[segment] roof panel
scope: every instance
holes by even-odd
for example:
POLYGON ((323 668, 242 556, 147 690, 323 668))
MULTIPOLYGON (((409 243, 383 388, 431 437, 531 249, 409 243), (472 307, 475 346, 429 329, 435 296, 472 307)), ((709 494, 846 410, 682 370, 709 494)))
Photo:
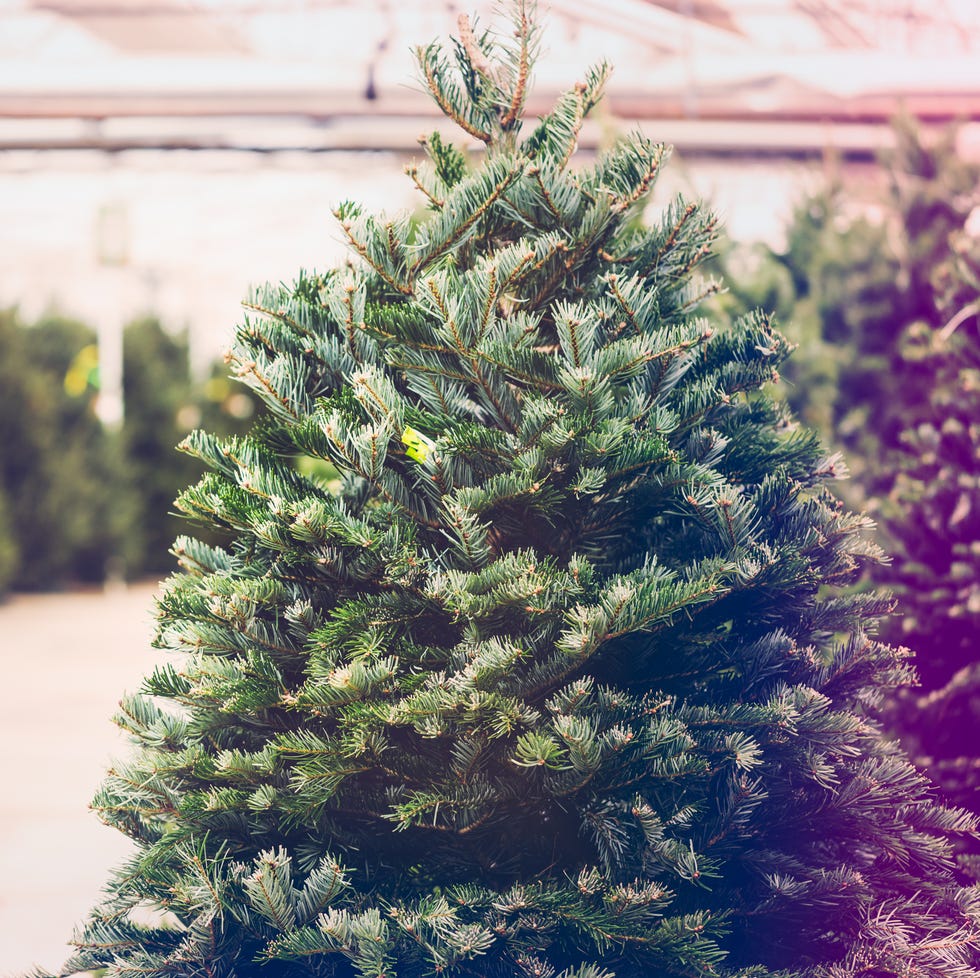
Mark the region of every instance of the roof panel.
POLYGON ((183 0, 154 0, 148 4, 135 0, 33 0, 32 9, 54 14, 106 42, 120 52, 131 54, 152 54, 164 52, 182 55, 222 55, 247 53, 249 48, 231 18, 201 9, 183 0))

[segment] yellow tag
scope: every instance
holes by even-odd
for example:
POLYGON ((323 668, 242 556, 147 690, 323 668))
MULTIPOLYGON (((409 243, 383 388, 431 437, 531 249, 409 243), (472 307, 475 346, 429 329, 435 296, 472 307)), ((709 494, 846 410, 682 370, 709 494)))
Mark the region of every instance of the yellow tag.
POLYGON ((64 389, 69 396, 78 397, 85 393, 89 386, 99 390, 99 352, 96 344, 89 344, 78 351, 69 367, 64 379, 64 389))
POLYGON ((429 453, 434 447, 434 442, 410 426, 406 426, 401 439, 406 448, 406 454, 412 459, 420 463, 424 463, 429 453))

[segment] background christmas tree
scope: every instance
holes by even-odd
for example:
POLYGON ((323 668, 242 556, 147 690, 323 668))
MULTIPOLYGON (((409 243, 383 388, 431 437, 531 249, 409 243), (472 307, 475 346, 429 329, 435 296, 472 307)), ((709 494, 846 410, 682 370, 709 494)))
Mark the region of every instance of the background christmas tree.
MULTIPOLYGON (((980 517, 977 476, 980 439, 976 385, 980 340, 976 328, 980 169, 956 154, 956 129, 930 134, 904 118, 894 125, 895 147, 882 160, 888 194, 863 203, 878 213, 873 221, 839 181, 801 204, 789 229, 787 251, 749 261, 743 248, 726 260, 727 270, 745 270, 724 298, 727 309, 744 310, 751 299, 780 313, 800 349, 786 373, 791 380, 789 402, 823 431, 828 442, 844 450, 853 477, 846 498, 875 514, 878 537, 892 560, 869 568, 869 584, 891 588, 898 598, 898 613, 883 622, 883 637, 914 649, 921 686, 900 690, 886 712, 889 727, 951 800, 980 812, 980 773, 975 749, 980 733, 980 656, 980 517), (785 275, 794 283, 787 297, 785 275)), ((962 844, 969 873, 978 873, 976 847, 962 844)))
MULTIPOLYGON (((979 230, 967 231, 969 217, 980 218, 980 169, 960 163, 944 147, 925 149, 917 139, 905 159, 904 199, 909 235, 907 287, 914 293, 916 305, 896 336, 894 374, 902 387, 890 410, 902 420, 903 430, 868 469, 884 496, 879 519, 894 560, 877 571, 876 579, 896 592, 899 614, 887 622, 887 635, 914 648, 921 688, 901 691, 888 717, 916 760, 956 803, 980 813, 980 765, 976 746, 980 740, 980 259, 979 230), (969 192, 957 188, 941 176, 947 172, 974 175, 969 192)), ((961 846, 964 866, 980 881, 980 849, 975 842, 961 846)))
POLYGON ((5 488, 0 485, 0 595, 6 591, 15 574, 19 558, 19 551, 13 530, 10 511, 11 507, 5 488))
POLYGON ((716 221, 698 202, 671 201, 648 228, 636 222, 669 152, 636 134, 581 170, 569 165, 583 119, 599 97, 609 70, 596 67, 525 137, 520 124, 538 39, 526 4, 515 3, 506 35, 481 32, 462 19, 456 49, 420 48, 420 71, 438 104, 485 153, 478 166, 436 135, 425 142, 429 163, 408 168, 430 208, 424 221, 373 217, 346 203, 336 213, 354 254, 348 266, 254 294, 230 362, 270 408, 271 418, 240 439, 195 432, 184 445, 212 470, 178 500, 187 516, 227 532, 224 548, 182 538, 175 549, 184 567, 161 598, 158 645, 179 655, 123 702, 118 720, 139 746, 134 758, 113 768, 94 804, 104 819, 138 840, 138 853, 117 872, 67 968, 104 967, 113 975, 479 976, 483 978, 693 976, 977 976, 978 894, 955 887, 948 833, 973 830, 969 817, 936 804, 926 781, 880 733, 872 713, 883 692, 907 675, 902 655, 868 636, 888 601, 842 591, 878 553, 826 487, 836 465, 768 392, 789 347, 761 313, 715 329, 695 311, 712 287, 695 276, 715 237, 716 221), (133 917, 150 906, 162 912, 151 924, 133 917), (340 481, 318 476, 319 464, 334 466, 340 481))
POLYGON ((108 575, 134 578, 171 572, 177 566, 168 549, 181 526, 173 512, 173 496, 203 472, 199 460, 174 452, 174 444, 200 423, 221 434, 242 433, 259 404, 248 391, 234 390, 223 365, 213 365, 209 378, 192 378, 187 337, 168 333, 155 318, 130 322, 123 335, 125 416, 119 428, 105 427, 95 411, 100 390, 97 333, 85 324, 51 315, 27 326, 13 310, 0 313, 0 387, 6 392, 0 426, 0 596, 9 589, 42 590, 104 582, 108 575))
POLYGON ((884 213, 875 225, 862 218, 829 229, 837 244, 826 241, 821 251, 831 257, 845 236, 849 239, 835 262, 825 256, 822 269, 810 264, 811 289, 817 297, 824 340, 847 351, 839 375, 833 423, 836 437, 855 461, 855 470, 868 497, 887 495, 892 479, 891 466, 881 460, 902 444, 904 431, 915 424, 928 402, 931 376, 916 356, 909 357, 905 341, 908 328, 917 322, 939 330, 944 324, 949 310, 965 306, 969 287, 956 275, 951 245, 977 203, 980 168, 962 161, 955 151, 956 129, 927 136, 911 119, 899 118, 894 125, 895 146, 883 159, 890 192, 879 205, 884 213))
POLYGON ((110 556, 124 552, 135 501, 125 482, 123 462, 117 444, 100 423, 94 411, 97 383, 90 383, 87 368, 77 390, 65 390, 65 377, 83 349, 94 355, 94 333, 80 322, 50 316, 27 328, 14 310, 0 311, 0 385, 5 397, 0 419, 0 495, 6 496, 6 521, 0 516, 0 571, 0 595, 8 585, 26 589, 54 588, 69 582, 102 582, 110 556))
MULTIPOLYGON (((131 574, 166 574, 175 568, 169 549, 182 526, 173 506, 174 495, 201 476, 203 467, 197 459, 174 451, 174 446, 192 429, 200 425, 219 435, 243 434, 258 406, 257 399, 227 379, 225 365, 215 363, 204 378, 192 376, 187 335, 169 333, 154 317, 131 322, 124 333, 124 394, 127 410, 121 433, 127 487, 137 499, 127 543, 127 563, 131 574)), ((217 538, 211 534, 206 540, 214 543, 217 538)))

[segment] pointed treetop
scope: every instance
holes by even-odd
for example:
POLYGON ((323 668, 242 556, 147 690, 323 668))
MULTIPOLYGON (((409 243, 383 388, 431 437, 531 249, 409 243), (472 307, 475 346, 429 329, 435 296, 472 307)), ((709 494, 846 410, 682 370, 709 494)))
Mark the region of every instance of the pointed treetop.
MULTIPOLYGON (((512 30, 508 37, 491 29, 481 29, 475 18, 462 13, 458 19, 458 37, 453 39, 455 71, 441 44, 437 42, 416 48, 416 54, 422 79, 439 108, 471 137, 491 147, 498 145, 513 146, 521 125, 538 50, 540 33, 534 0, 514 0, 508 6, 512 30)), ((587 73, 587 77, 561 98, 554 112, 542 122, 563 118, 565 128, 577 134, 586 115, 599 99, 610 70, 608 65, 601 63, 587 73)), ((537 141, 528 140, 522 148, 526 150, 540 147, 540 135, 537 141)))

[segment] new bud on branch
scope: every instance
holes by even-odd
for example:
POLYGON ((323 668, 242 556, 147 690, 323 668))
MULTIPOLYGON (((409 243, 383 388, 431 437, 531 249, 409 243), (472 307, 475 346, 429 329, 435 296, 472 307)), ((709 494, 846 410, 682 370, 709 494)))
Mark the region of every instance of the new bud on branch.
POLYGON ((116 872, 64 972, 106 967, 108 975, 528 978, 849 978, 869 972, 926 978, 976 977, 980 896, 957 885, 949 834, 975 831, 970 816, 944 807, 874 720, 881 692, 907 679, 906 655, 869 637, 889 599, 846 589, 879 554, 826 487, 832 472, 814 435, 798 427, 771 386, 789 346, 762 312, 710 325, 698 304, 717 287, 697 277, 718 227, 701 202, 667 201, 646 224, 640 220, 669 150, 634 133, 586 166, 570 165, 580 130, 609 73, 599 65, 531 126, 521 117, 539 40, 531 4, 517 0, 499 34, 463 19, 456 46, 419 48, 420 75, 441 108, 483 151, 473 157, 436 134, 423 141, 428 162, 408 168, 428 207, 424 218, 373 216, 345 203, 336 212, 353 251, 353 264, 250 296, 230 363, 272 412, 247 437, 223 439, 198 431, 184 443, 211 471, 177 500, 188 518, 225 533, 225 547, 180 540, 181 567, 160 600, 157 646, 174 654, 123 705, 117 721, 135 740, 134 756, 111 770, 94 804, 103 819, 137 840, 137 853, 116 872))

